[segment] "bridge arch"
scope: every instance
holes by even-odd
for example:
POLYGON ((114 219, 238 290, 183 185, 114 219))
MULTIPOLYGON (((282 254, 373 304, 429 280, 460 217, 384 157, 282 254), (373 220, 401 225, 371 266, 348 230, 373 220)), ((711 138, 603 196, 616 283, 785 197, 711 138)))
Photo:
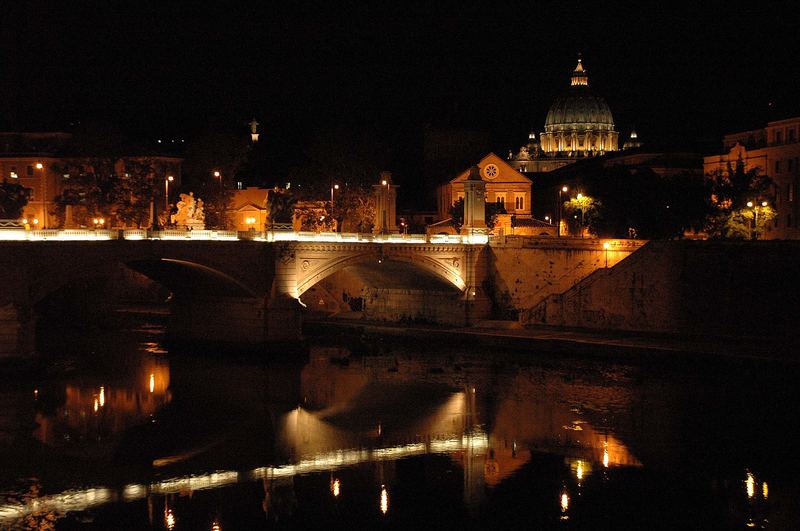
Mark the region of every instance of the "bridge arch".
POLYGON ((373 248, 366 252, 344 253, 332 258, 324 259, 308 256, 298 256, 296 287, 292 296, 298 298, 312 287, 335 273, 357 266, 371 265, 378 270, 383 263, 401 263, 435 278, 451 288, 463 293, 468 288, 462 272, 465 260, 460 257, 449 257, 445 258, 429 256, 424 254, 411 252, 387 252, 382 248, 373 248))

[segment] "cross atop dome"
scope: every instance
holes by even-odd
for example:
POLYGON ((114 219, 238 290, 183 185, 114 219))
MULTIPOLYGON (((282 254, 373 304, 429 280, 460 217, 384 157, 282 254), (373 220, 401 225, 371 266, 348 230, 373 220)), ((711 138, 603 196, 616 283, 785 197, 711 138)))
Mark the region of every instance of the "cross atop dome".
POLYGON ((579 53, 577 64, 573 72, 571 79, 571 86, 588 86, 588 77, 584 68, 582 64, 582 59, 579 53))

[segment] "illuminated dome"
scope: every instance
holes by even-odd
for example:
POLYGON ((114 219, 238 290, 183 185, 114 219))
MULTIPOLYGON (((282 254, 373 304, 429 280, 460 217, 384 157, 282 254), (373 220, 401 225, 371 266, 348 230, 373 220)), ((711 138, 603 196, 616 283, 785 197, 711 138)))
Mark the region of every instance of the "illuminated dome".
POLYGON ((570 86, 564 94, 556 98, 549 110, 545 122, 545 130, 540 136, 541 150, 546 153, 566 153, 573 156, 607 152, 618 150, 618 134, 614 129, 614 122, 610 109, 603 98, 591 92, 588 86, 588 77, 580 57, 571 77, 570 86))

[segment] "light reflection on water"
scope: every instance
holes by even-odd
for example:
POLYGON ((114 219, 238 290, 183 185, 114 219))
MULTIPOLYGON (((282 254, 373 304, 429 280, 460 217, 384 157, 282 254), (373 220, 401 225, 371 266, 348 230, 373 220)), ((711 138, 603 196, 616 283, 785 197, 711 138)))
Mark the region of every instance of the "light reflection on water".
MULTIPOLYGON (((114 506, 119 514, 146 513, 149 524, 178 527, 203 501, 191 493, 259 488, 263 514, 268 518, 290 518, 300 500, 304 478, 324 477, 317 492, 345 505, 356 497, 372 497, 373 510, 387 517, 409 511, 406 463, 418 462, 431 469, 426 478, 459 474, 462 480, 451 485, 451 495, 460 498, 466 519, 479 518, 483 507, 512 489, 549 488, 551 507, 531 505, 531 509, 547 513, 556 521, 578 519, 592 513, 592 497, 608 501, 603 491, 614 484, 617 493, 626 486, 614 470, 668 470, 685 460, 683 433, 675 429, 684 404, 684 384, 656 379, 643 388, 635 366, 612 364, 595 371, 602 362, 562 361, 488 361, 485 354, 443 352, 437 356, 401 350, 389 355, 357 357, 338 347, 312 348, 308 363, 218 362, 203 358, 179 357, 169 361, 158 341, 145 341, 136 348, 136 361, 117 374, 80 374, 32 384, 34 427, 28 435, 55 456, 78 455, 96 467, 66 482, 35 479, 24 487, 4 488, 0 498, 0 527, 22 526, 24 522, 59 519, 95 511, 114 506), (120 447, 130 453, 126 437, 148 425, 138 441, 156 439, 167 429, 169 445, 153 444, 154 453, 143 453, 136 472, 117 472, 120 447), (371 481, 352 474, 359 470, 370 470, 371 481), (541 466, 550 466, 543 477, 530 477, 541 466), (202 418, 201 430, 183 429, 202 418), (197 437, 199 431, 216 429, 221 432, 197 437), (430 461, 430 456, 442 456, 446 461, 430 461)), ((739 474, 740 489, 717 492, 739 508, 727 517, 749 527, 765 526, 774 483, 767 475, 748 471, 739 474)), ((22 476, 0 478, 5 485, 24 477, 48 476, 34 466, 22 476)), ((14 426, 0 425, 0 433, 20 430, 14 426)), ((20 400, 16 420, 25 416, 20 400)), ((218 501, 215 512, 226 510, 218 501)))

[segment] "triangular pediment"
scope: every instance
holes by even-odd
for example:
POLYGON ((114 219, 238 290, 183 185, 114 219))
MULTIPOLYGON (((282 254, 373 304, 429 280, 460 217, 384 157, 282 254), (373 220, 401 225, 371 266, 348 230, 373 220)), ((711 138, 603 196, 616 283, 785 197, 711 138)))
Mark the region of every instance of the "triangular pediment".
MULTIPOLYGON (((488 183, 522 183, 530 185, 533 181, 508 164, 502 157, 490 152, 477 163, 480 169, 481 177, 488 183)), ((449 182, 452 183, 462 182, 467 179, 470 169, 468 168, 449 182)))
POLYGON ((238 212, 253 211, 261 211, 266 210, 266 208, 259 206, 254 203, 250 202, 247 203, 241 206, 236 209, 238 212))

